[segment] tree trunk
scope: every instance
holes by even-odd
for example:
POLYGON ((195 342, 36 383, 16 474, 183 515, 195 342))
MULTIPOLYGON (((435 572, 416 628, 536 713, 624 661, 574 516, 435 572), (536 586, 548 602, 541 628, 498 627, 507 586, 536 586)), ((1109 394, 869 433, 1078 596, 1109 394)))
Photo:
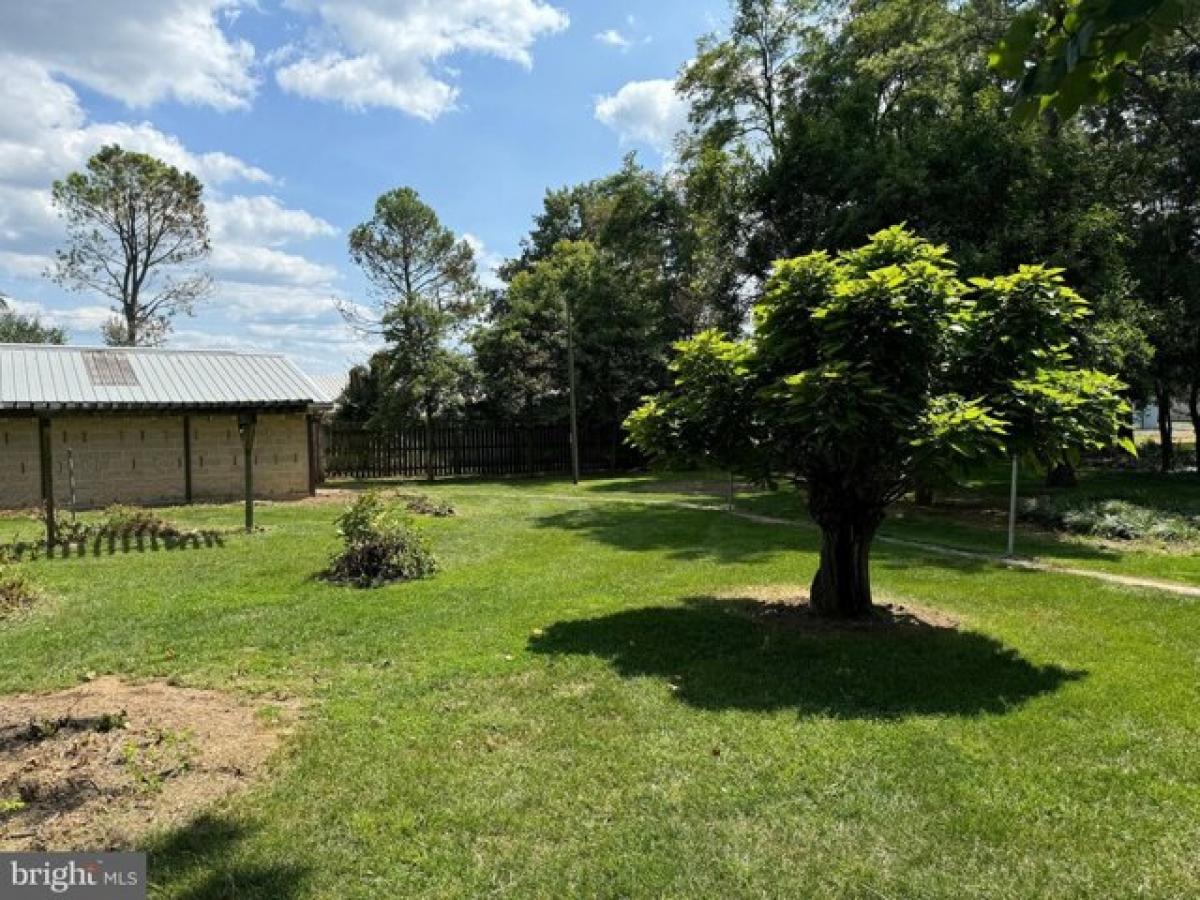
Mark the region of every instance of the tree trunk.
POLYGON ((935 500, 935 496, 934 487, 927 482, 918 480, 914 487, 914 501, 917 506, 922 507, 933 507, 935 500))
POLYGON ((1072 488, 1078 486, 1078 472, 1073 464, 1065 462, 1060 462, 1050 467, 1047 473, 1046 483, 1049 488, 1072 488))
POLYGON ((869 567, 869 555, 872 539, 878 526, 878 522, 844 520, 822 523, 822 541, 819 567, 811 586, 810 601, 813 609, 822 616, 833 618, 856 618, 868 616, 872 610, 872 597, 869 567))
POLYGON ((1190 419, 1193 427, 1193 434, 1195 442, 1194 449, 1197 474, 1200 474, 1200 381, 1195 381, 1190 387, 1188 402, 1190 419))
POLYGON ((1171 406, 1172 400, 1169 390, 1161 386, 1156 388, 1155 394, 1158 407, 1158 424, 1161 452, 1160 469, 1163 474, 1169 474, 1174 467, 1173 427, 1171 406))
POLYGON ((425 416, 425 459, 427 480, 432 483, 435 479, 435 475, 433 439, 434 434, 432 413, 427 409, 425 416))

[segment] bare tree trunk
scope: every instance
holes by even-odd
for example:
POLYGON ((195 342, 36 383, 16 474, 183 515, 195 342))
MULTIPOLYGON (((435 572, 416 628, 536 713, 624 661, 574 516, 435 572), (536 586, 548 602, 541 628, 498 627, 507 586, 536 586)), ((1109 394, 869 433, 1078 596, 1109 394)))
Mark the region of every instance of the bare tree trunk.
POLYGON ((1048 487, 1069 488, 1078 486, 1078 472, 1073 464, 1066 462, 1060 462, 1050 467, 1047 473, 1046 483, 1048 487))
POLYGON ((1171 406, 1172 398, 1169 389, 1159 384, 1155 389, 1156 400, 1158 407, 1158 427, 1160 439, 1161 454, 1160 469, 1163 474, 1167 474, 1171 472, 1174 466, 1173 426, 1171 406))
POLYGON ((917 506, 924 507, 933 507, 935 500, 935 491, 933 486, 927 482, 919 479, 914 486, 914 501, 917 506))
POLYGON ((870 615, 873 607, 869 567, 869 557, 872 540, 883 518, 882 512, 874 508, 865 508, 840 492, 823 490, 810 482, 809 511, 823 532, 819 566, 811 586, 810 603, 818 614, 832 618, 858 618, 870 615))
POLYGON ((1195 443, 1194 449, 1197 473, 1200 474, 1200 380, 1196 380, 1190 386, 1188 401, 1189 414, 1193 428, 1193 432, 1195 443))
POLYGON ((810 592, 810 601, 814 611, 831 618, 857 618, 869 615, 873 607, 869 567, 869 552, 875 528, 862 524, 844 522, 835 526, 823 527, 820 561, 810 592))

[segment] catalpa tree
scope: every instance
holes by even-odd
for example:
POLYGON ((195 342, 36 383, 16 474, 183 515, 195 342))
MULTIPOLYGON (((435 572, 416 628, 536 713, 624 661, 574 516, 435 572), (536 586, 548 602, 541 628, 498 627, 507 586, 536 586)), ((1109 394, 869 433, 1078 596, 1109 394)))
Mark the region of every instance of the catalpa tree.
POLYGON ((742 467, 766 479, 793 479, 806 490, 810 513, 822 532, 821 556, 809 599, 817 612, 834 617, 858 617, 872 612, 869 548, 888 508, 921 481, 998 456, 1029 457, 1047 466, 1120 441, 1129 412, 1119 380, 1079 363, 1078 334, 1089 308, 1054 269, 1029 265, 1007 278, 960 280, 946 250, 896 226, 873 236, 865 247, 835 256, 820 252, 778 263, 755 310, 754 335, 736 342, 711 333, 678 345, 673 388, 649 400, 626 422, 632 444, 659 459, 698 458, 742 467))

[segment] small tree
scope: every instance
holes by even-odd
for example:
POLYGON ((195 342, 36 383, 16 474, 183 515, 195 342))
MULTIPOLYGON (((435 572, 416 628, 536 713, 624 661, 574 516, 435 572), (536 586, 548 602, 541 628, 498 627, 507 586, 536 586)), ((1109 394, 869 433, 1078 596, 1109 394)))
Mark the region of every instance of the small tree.
POLYGON ((758 457, 754 425, 752 384, 749 365, 752 351, 748 343, 728 340, 719 331, 710 330, 675 345, 676 355, 670 366, 675 385, 674 391, 649 400, 627 418, 625 425, 634 446, 660 449, 658 455, 670 464, 712 464, 730 472, 729 506, 733 506, 733 477, 736 472, 761 473, 762 462, 758 457))
POLYGON ((211 288, 211 278, 197 267, 211 254, 201 181, 149 155, 126 151, 114 145, 104 147, 88 161, 86 173, 73 173, 53 184, 52 199, 67 226, 68 246, 59 250, 51 276, 56 283, 75 291, 95 291, 111 299, 116 317, 102 329, 107 343, 117 345, 155 345, 164 341, 174 314, 190 314, 194 306, 211 288))
POLYGON ((53 344, 66 344, 66 335, 62 329, 45 325, 35 316, 23 315, 10 308, 5 297, 0 294, 0 343, 53 344))
MULTIPOLYGON (((869 548, 888 507, 911 489, 915 479, 1022 448, 1048 461, 1066 453, 1113 443, 1128 411, 1115 378, 1073 366, 1063 353, 1061 317, 1073 317, 1084 304, 1063 285, 1056 271, 1031 267, 1012 279, 976 280, 968 287, 958 279, 946 251, 896 227, 876 234, 865 247, 833 257, 823 252, 779 263, 756 312, 756 335, 746 341, 745 372, 752 424, 743 431, 772 470, 805 483, 810 513, 822 531, 821 560, 810 593, 814 609, 829 616, 852 617, 870 613, 869 548), (1028 302, 1030 293, 1037 294, 1041 325, 1018 328, 1006 307, 1028 302), (979 355, 978 348, 988 338, 1002 344, 1009 368, 996 372, 994 357, 979 355)), ((680 426, 650 428, 644 421, 661 418, 656 409, 697 416, 686 428, 704 429, 712 405, 688 406, 686 384, 651 402, 633 418, 633 438, 644 451, 658 456, 671 453, 670 441, 680 426)), ((702 345, 682 349, 692 356, 711 352, 702 345)), ((677 361, 676 373, 689 372, 691 364, 677 361)))

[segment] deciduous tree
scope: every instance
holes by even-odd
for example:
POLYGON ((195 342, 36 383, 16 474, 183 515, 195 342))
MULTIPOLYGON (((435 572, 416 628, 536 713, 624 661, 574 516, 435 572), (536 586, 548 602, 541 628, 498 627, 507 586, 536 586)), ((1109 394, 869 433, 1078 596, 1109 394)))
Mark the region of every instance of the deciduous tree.
POLYGON ((211 279, 201 266, 210 254, 208 223, 200 180, 151 156, 107 145, 88 160, 86 172, 74 172, 52 186, 52 200, 66 224, 68 245, 57 252, 51 278, 70 290, 98 292, 112 301, 115 318, 103 328, 106 342, 118 345, 156 345, 166 339, 173 315, 191 313, 195 304, 210 291, 211 279))

